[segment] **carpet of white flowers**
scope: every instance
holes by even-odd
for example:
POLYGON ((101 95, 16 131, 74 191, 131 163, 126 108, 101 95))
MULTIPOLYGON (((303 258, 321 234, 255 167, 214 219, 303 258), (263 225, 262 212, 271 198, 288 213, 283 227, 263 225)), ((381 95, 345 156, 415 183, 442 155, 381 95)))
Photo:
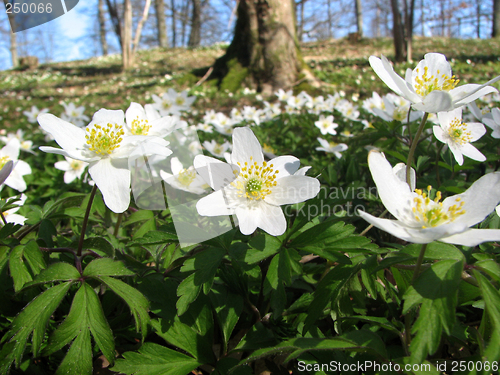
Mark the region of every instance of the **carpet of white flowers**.
POLYGON ((149 100, 131 97, 124 108, 87 108, 69 101, 37 107, 25 101, 21 124, 31 123, 14 131, 1 127, 0 172, 1 193, 0 254, 0 374, 87 374, 98 373, 147 374, 274 374, 423 373, 414 366, 427 365, 425 373, 457 372, 495 374, 500 358, 500 250, 500 161, 500 96, 496 76, 485 82, 462 82, 443 54, 430 53, 400 76, 384 56, 368 59, 374 74, 393 92, 362 98, 339 91, 322 95, 280 90, 267 99, 246 88, 243 94, 255 97, 257 105, 240 105, 224 111, 194 109, 197 89, 152 94, 149 100))

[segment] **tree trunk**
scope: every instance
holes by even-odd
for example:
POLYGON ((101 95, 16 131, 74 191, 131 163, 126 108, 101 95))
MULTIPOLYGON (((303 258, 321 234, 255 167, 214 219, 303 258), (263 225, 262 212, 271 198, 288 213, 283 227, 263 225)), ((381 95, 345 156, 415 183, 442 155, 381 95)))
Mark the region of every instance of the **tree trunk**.
POLYGON ((11 55, 12 67, 15 68, 19 66, 18 48, 16 35, 12 30, 15 30, 15 21, 14 14, 12 13, 7 13, 10 23, 10 25, 12 29, 10 32, 10 51, 11 55))
POLYGON ((133 58, 131 46, 132 40, 132 11, 131 0, 124 0, 123 30, 122 37, 122 63, 123 69, 127 69, 131 67, 133 63, 133 58))
POLYGON ((362 7, 361 0, 355 0, 355 13, 356 17, 357 31, 359 38, 362 38, 363 36, 363 24, 362 11, 362 7))
POLYGON ((151 0, 146 0, 144 8, 142 17, 138 23, 135 34, 132 46, 132 55, 134 55, 137 51, 141 36, 144 23, 145 23, 149 15, 149 11, 151 3, 151 0))
POLYGON ((415 0, 410 0, 409 10, 407 7, 406 20, 405 19, 406 34, 406 56, 407 62, 411 62, 412 58, 412 44, 413 32, 414 16, 415 0))
POLYGON ((110 0, 106 0, 106 4, 108 9, 115 34, 116 34, 119 41, 120 46, 124 45, 123 44, 122 37, 122 27, 120 17, 118 14, 117 6, 115 1, 114 0, 112 4, 110 0))
POLYGON ((201 0, 192 0, 192 9, 191 30, 188 45, 190 47, 196 47, 200 45, 201 39, 201 0))
POLYGON ((181 46, 185 46, 186 44, 186 40, 185 42, 186 36, 186 28, 188 23, 189 15, 189 7, 190 1, 188 0, 184 0, 184 2, 181 7, 181 46))
POLYGON ((103 55, 108 55, 108 46, 106 38, 106 29, 104 11, 103 4, 103 0, 99 0, 98 3, 98 14, 99 30, 101 46, 103 55))
POLYGON ((165 16, 165 11, 164 0, 155 0, 155 7, 157 26, 157 35, 159 46, 163 48, 168 48, 168 41, 166 25, 165 16))
POLYGON ((171 0, 171 9, 172 27, 172 44, 175 49, 176 46, 176 17, 175 0, 171 0))
POLYGON ((401 17, 400 13, 398 0, 391 0, 391 4, 393 16, 393 38, 395 50, 395 62, 401 62, 405 61, 404 44, 404 39, 403 26, 401 21, 401 17))
POLYGON ((250 83, 256 85, 258 90, 265 95, 269 95, 280 88, 288 89, 293 87, 298 78, 302 62, 299 56, 300 54, 295 32, 295 23, 292 0, 240 0, 238 8, 238 18, 233 39, 225 55, 216 61, 212 78, 219 78, 221 89, 227 88, 233 91, 237 89, 246 77, 250 78, 250 83))
POLYGON ((493 0, 493 11, 492 32, 492 37, 495 38, 500 36, 500 0, 493 0))

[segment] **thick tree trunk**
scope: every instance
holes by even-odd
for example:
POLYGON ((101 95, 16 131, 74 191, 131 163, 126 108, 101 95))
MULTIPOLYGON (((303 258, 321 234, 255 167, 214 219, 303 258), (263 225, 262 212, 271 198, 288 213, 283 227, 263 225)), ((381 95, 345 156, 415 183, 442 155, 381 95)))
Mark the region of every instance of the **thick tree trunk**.
POLYGON ((410 4, 406 17, 405 25, 406 27, 406 56, 407 62, 411 62, 412 60, 412 48, 413 34, 414 16, 415 0, 410 0, 410 4))
POLYGON ((190 47, 196 47, 200 45, 201 39, 201 0, 192 0, 192 11, 191 26, 191 30, 188 45, 190 47))
POLYGON ((168 48, 168 41, 166 25, 165 16, 165 11, 164 0, 155 0, 155 7, 157 26, 157 35, 159 46, 163 48, 168 48))
POLYGON ((246 77, 265 95, 269 95, 280 88, 287 89, 292 88, 297 81, 302 64, 295 32, 295 21, 292 0, 240 0, 238 8, 238 19, 236 24, 234 37, 225 55, 216 61, 212 78, 219 78, 222 88, 235 90, 246 77), (226 83, 230 87, 223 87, 226 83))
POLYGON ((500 0, 493 0, 493 11, 492 32, 492 37, 495 38, 500 36, 500 0))
POLYGON ((103 4, 103 0, 99 0, 98 5, 98 14, 99 30, 101 46, 103 55, 108 55, 108 46, 106 38, 106 29, 104 11, 103 4))
POLYGON ((395 50, 395 62, 401 62, 405 61, 404 44, 404 37, 403 26, 401 21, 401 17, 400 13, 398 0, 391 0, 391 4, 393 16, 393 39, 395 50))

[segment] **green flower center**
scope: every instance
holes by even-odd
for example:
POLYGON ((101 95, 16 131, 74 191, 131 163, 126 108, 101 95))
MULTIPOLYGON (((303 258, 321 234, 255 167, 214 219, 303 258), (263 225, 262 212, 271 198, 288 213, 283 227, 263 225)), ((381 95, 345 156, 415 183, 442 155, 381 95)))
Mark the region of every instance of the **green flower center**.
POLYGON ((178 176, 177 177, 178 182, 184 186, 189 187, 196 177, 196 175, 195 171, 190 168, 191 169, 184 169, 180 171, 178 176))
POLYGON ((238 197, 244 197, 250 200, 259 200, 264 198, 271 193, 271 188, 277 185, 276 176, 280 172, 277 170, 273 170, 273 164, 269 165, 264 161, 261 166, 256 162, 251 163, 254 158, 250 157, 250 163, 245 162, 243 167, 239 162, 237 163, 240 168, 240 172, 236 180, 231 183, 232 186, 237 188, 238 192, 238 197))
POLYGON ((0 171, 3 168, 10 159, 8 156, 5 156, 0 158, 0 171))
POLYGON ((89 146, 89 150, 101 155, 109 155, 120 146, 121 141, 123 140, 122 136, 124 135, 123 127, 121 125, 108 123, 107 125, 101 125, 95 124, 91 127, 87 127, 85 137, 89 146))
POLYGON ((415 192, 418 196, 413 199, 414 204, 413 211, 416 221, 420 223, 424 229, 430 227, 434 227, 454 221, 458 217, 466 213, 463 208, 464 204, 460 197, 455 198, 456 204, 452 205, 446 211, 443 207, 441 200, 441 192, 437 191, 433 201, 430 197, 432 186, 427 186, 427 194, 420 189, 416 189, 415 192))
POLYGON ((436 78, 434 75, 429 76, 428 67, 425 67, 422 76, 418 68, 416 71, 417 73, 415 88, 417 94, 423 97, 431 92, 436 90, 443 91, 449 91, 455 88, 459 81, 454 75, 450 77, 445 74, 440 74, 438 69, 436 78))
POLYGON ((137 118, 132 121, 131 130, 132 134, 135 135, 148 135, 148 133, 151 127, 148 123, 148 119, 140 119, 137 115, 137 118))
POLYGON ((448 131, 450 138, 456 143, 463 145, 470 142, 472 138, 471 132, 467 130, 466 124, 462 122, 460 118, 455 118, 450 124, 448 131))

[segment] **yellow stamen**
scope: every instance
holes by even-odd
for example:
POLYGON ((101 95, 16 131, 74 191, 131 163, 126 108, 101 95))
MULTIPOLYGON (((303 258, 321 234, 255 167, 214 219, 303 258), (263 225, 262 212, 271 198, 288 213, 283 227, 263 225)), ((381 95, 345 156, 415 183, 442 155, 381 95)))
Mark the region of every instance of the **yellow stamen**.
POLYGON ((425 67, 422 75, 420 75, 420 70, 416 68, 417 76, 415 79, 415 89, 417 94, 423 97, 431 92, 436 90, 443 91, 449 91, 456 87, 459 81, 454 75, 450 77, 445 74, 439 75, 439 70, 436 77, 433 75, 429 76, 428 67, 425 67))
POLYGON ((107 125, 102 125, 96 124, 89 126, 85 129, 86 133, 85 137, 89 146, 89 150, 101 155, 109 155, 116 149, 120 147, 120 144, 123 139, 122 137, 124 133, 122 125, 108 123, 107 125))

